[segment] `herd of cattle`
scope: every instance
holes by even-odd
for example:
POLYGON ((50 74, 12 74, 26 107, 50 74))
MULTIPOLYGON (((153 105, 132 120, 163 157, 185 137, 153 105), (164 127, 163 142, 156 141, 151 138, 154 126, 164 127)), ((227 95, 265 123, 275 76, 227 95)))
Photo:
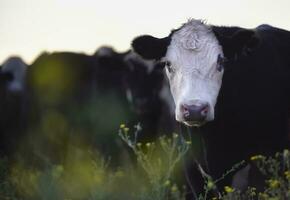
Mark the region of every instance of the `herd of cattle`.
MULTIPOLYGON (((126 123, 130 128, 140 122, 142 129, 138 134, 138 138, 144 142, 151 141, 157 138, 159 133, 170 133, 174 131, 176 125, 173 116, 172 100, 170 98, 170 92, 163 74, 163 69, 154 63, 145 61, 131 51, 118 53, 109 47, 100 47, 93 56, 77 53, 64 52, 52 53, 43 53, 30 65, 25 64, 19 57, 12 57, 3 63, 0 76, 1 86, 1 122, 0 126, 1 134, 0 151, 2 155, 10 155, 19 151, 19 146, 27 136, 40 124, 48 111, 55 110, 69 119, 72 127, 79 123, 86 132, 98 131, 100 134, 117 135, 118 128, 121 123, 126 123), (89 120, 88 115, 94 115, 89 120), (79 116, 85 112, 84 116, 79 116)), ((98 138, 89 138, 90 141, 102 140, 102 136, 98 138)), ((52 123, 51 132, 55 131, 52 123)), ((113 148, 108 144, 106 148, 113 148)))
MULTIPOLYGON (((142 128, 138 138, 143 141, 155 140, 160 134, 178 132, 183 128, 194 134, 199 132, 205 141, 207 152, 207 170, 214 178, 218 178, 226 170, 231 168, 234 164, 255 154, 272 154, 285 148, 289 148, 290 74, 290 32, 264 25, 251 30, 235 27, 226 27, 208 26, 198 20, 191 20, 165 38, 160 39, 149 36, 142 36, 135 39, 132 44, 133 49, 119 54, 109 47, 100 47, 93 56, 77 53, 43 53, 29 67, 20 58, 12 57, 2 64, 0 76, 0 131, 1 135, 0 146, 1 155, 14 153, 29 131, 37 124, 41 123, 44 113, 52 109, 72 117, 72 126, 81 121, 81 112, 72 112, 76 108, 91 111, 89 120, 93 122, 86 127, 93 125, 105 132, 117 130, 119 124, 124 122, 132 126, 140 121, 142 128), (189 127, 177 124, 176 119, 189 127), (88 103, 94 107, 87 108, 88 103)), ((198 192, 202 191, 198 180, 202 180, 202 176, 191 168, 190 177, 198 192)), ((89 141, 98 141, 99 138, 90 138, 89 141)), ((229 180, 225 179, 223 184, 227 184, 229 180)), ((94 131, 93 128, 86 131, 94 131)))

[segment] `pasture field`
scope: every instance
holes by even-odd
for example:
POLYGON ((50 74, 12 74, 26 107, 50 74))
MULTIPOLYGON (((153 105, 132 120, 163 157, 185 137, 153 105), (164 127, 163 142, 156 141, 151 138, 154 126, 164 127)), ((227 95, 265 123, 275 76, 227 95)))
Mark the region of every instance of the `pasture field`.
MULTIPOLYGON (((17 159, 17 161, 11 162, 6 158, 1 158, 0 163, 0 199, 6 200, 38 199, 53 200, 105 200, 109 199, 116 200, 128 199, 145 200, 181 200, 185 199, 186 191, 186 184, 177 179, 182 173, 182 162, 192 149, 192 142, 175 133, 171 136, 162 136, 155 142, 139 143, 137 137, 139 126, 136 126, 134 131, 129 130, 132 128, 121 124, 118 134, 115 134, 115 139, 127 145, 123 147, 122 158, 118 165, 110 161, 110 158, 103 155, 87 145, 81 144, 67 144, 66 149, 68 153, 65 159, 58 163, 49 159, 43 155, 43 159, 33 160, 17 159)), ((265 188, 259 191, 256 188, 250 187, 244 192, 239 191, 228 185, 221 190, 217 190, 216 183, 225 177, 223 176, 231 176, 237 169, 240 165, 244 165, 246 161, 243 161, 227 171, 218 180, 214 180, 201 169, 204 179, 204 193, 198 194, 198 199, 203 200, 209 199, 240 200, 256 199, 265 200, 278 200, 289 199, 290 193, 290 154, 288 150, 278 153, 273 157, 266 157, 262 155, 254 155, 249 159, 251 163, 255 165, 266 179, 265 188)))
MULTIPOLYGON (((209 173, 208 164, 213 157, 207 157, 206 135, 202 133, 201 128, 189 128, 176 123, 172 110, 172 103, 168 95, 170 91, 164 80, 163 68, 158 64, 144 62, 130 52, 118 53, 109 48, 100 48, 110 52, 104 56, 100 52, 93 55, 63 52, 64 53, 41 54, 32 65, 27 66, 22 63, 18 68, 26 67, 20 83, 13 75, 2 70, 0 88, 0 200, 185 200, 190 195, 199 200, 217 199, 234 200, 247 200, 251 199, 268 200, 288 200, 290 195, 290 152, 286 150, 270 157, 262 155, 253 155, 243 162, 237 155, 239 150, 232 139, 239 135, 215 135, 219 142, 226 141, 228 151, 232 151, 236 161, 230 160, 222 153, 218 160, 222 164, 226 163, 229 167, 223 167, 218 175, 209 173), (259 187, 247 187, 242 191, 224 183, 249 165, 257 169, 255 174, 249 174, 249 180, 258 175, 263 181, 259 187), (196 180, 195 172, 201 180, 196 180)), ((238 142, 242 145, 253 140, 252 134, 246 141, 238 142)), ((249 181, 246 176, 241 181, 249 181)), ((214 145, 220 145, 217 141, 214 145)))

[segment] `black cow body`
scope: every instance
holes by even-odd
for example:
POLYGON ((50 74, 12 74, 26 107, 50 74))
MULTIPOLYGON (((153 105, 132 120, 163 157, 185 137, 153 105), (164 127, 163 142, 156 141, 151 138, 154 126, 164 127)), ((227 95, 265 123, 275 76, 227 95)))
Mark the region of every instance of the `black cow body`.
MULTIPOLYGON (((259 39, 259 44, 249 55, 242 55, 235 59, 229 56, 229 60, 224 67, 226 68, 221 89, 216 107, 216 119, 200 129, 205 132, 209 148, 208 153, 209 165, 216 166, 211 168, 211 172, 217 176, 222 174, 225 169, 229 169, 232 165, 255 154, 264 154, 269 155, 289 147, 288 133, 289 129, 287 122, 289 117, 290 95, 290 62, 288 54, 290 53, 290 32, 275 28, 266 25, 262 25, 255 30, 256 34, 259 39)), ((229 32, 232 30, 238 31, 242 28, 227 28, 213 27, 213 30, 220 31, 224 29, 229 32)))
POLYGON ((24 97, 25 99, 24 82, 27 66, 20 57, 9 57, 3 64, 0 70, 0 111, 1 115, 0 120, 0 156, 6 155, 10 155, 18 145, 19 140, 15 138, 22 138, 22 130, 24 129, 26 120, 25 116, 25 112, 24 97))
MULTIPOLYGON (((221 177, 224 172, 240 161, 249 159, 251 155, 261 154, 268 155, 272 155, 276 152, 285 149, 289 149, 289 140, 288 135, 289 131, 290 83, 290 32, 267 25, 262 25, 252 30, 236 27, 224 27, 210 26, 210 31, 212 31, 222 47, 224 56, 227 60, 224 65, 225 69, 221 87, 215 108, 215 119, 198 128, 192 128, 193 134, 197 132, 201 134, 205 141, 207 154, 208 166, 208 173, 212 175, 214 179, 221 177)), ((170 43, 172 36, 177 29, 167 37, 160 39, 149 36, 141 36, 133 41, 132 45, 135 51, 145 58, 158 60, 166 55, 167 48, 170 43)), ((191 178, 198 193, 203 190, 202 186, 199 181, 203 182, 200 175, 199 176, 190 164, 191 170, 191 178)), ((225 178, 219 186, 230 185, 230 178, 225 178)))
MULTIPOLYGON (((43 53, 28 68, 24 87, 25 89, 21 101, 13 104, 15 109, 24 105, 25 111, 20 119, 25 119, 21 128, 17 123, 20 116, 18 112, 7 111, 7 102, 11 105, 11 101, 5 100, 0 108, 6 116, 1 119, 1 124, 10 124, 19 131, 9 137, 13 139, 8 141, 8 136, 3 134, 10 134, 6 128, 2 131, 4 146, 10 146, 9 154, 27 154, 21 158, 29 160, 33 158, 39 163, 39 159, 59 162, 66 157, 68 145, 89 146, 102 152, 105 157, 116 156, 112 164, 119 163, 118 159, 124 146, 118 139, 117 133, 121 123, 127 124, 133 133, 133 126, 140 122, 142 129, 139 134, 140 141, 151 141, 156 139, 160 126, 159 121, 165 109, 160 94, 163 82, 163 76, 162 69, 152 67, 132 52, 118 53, 113 50, 108 54, 98 52, 91 56, 83 54, 67 52, 43 53), (11 143, 19 144, 12 147, 11 143), (24 139, 18 136, 25 135, 24 139)), ((1 77, 1 93, 7 96, 6 86, 11 77, 3 73, 1 77)))
POLYGON ((166 105, 164 103, 160 93, 163 88, 164 80, 163 82, 164 77, 162 69, 158 64, 154 66, 154 63, 145 61, 137 55, 130 51, 123 53, 118 53, 111 49, 112 50, 105 48, 106 52, 110 52, 105 55, 100 52, 105 50, 101 49, 96 54, 98 61, 97 79, 102 85, 106 92, 110 91, 110 89, 118 89, 122 97, 126 97, 126 101, 129 105, 132 116, 131 120, 124 121, 131 127, 139 122, 142 128, 138 135, 140 142, 152 141, 156 139, 160 131, 170 132, 173 129, 163 129, 164 125, 160 125, 160 119, 167 115, 166 105))

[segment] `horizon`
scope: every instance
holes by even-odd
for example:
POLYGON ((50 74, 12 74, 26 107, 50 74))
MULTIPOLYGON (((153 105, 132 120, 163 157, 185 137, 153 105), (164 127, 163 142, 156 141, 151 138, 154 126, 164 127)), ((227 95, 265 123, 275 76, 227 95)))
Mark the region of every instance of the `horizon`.
POLYGON ((0 5, 0 17, 1 21, 0 32, 1 37, 0 60, 1 65, 9 56, 20 56, 25 62, 29 64, 39 55, 43 52, 57 52, 62 51, 79 52, 91 55, 100 47, 104 45, 111 46, 117 51, 121 52, 129 49, 132 39, 137 36, 145 34, 151 34, 157 37, 163 37, 169 34, 170 30, 178 27, 190 18, 201 19, 205 19, 208 24, 230 26, 239 26, 247 28, 252 28, 265 23, 285 29, 290 29, 290 14, 288 11, 290 4, 287 0, 279 0, 274 2, 270 0, 263 0, 249 1, 251 0, 229 1, 224 0, 216 1, 212 1, 206 0, 201 2, 189 0, 185 0, 176 2, 162 1, 154 2, 153 0, 141 1, 135 1, 125 0, 116 2, 113 0, 102 1, 86 0, 24 0, 20 1, 14 0, 1 0, 0 5))

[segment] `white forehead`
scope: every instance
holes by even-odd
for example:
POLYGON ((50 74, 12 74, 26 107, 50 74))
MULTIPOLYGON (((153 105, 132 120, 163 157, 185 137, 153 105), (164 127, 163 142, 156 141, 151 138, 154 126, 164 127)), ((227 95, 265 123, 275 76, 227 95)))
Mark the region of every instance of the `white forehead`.
POLYGON ((185 24, 178 30, 172 34, 170 46, 169 44, 166 55, 164 59, 173 62, 173 64, 177 65, 200 68, 201 67, 206 67, 203 65, 207 65, 212 62, 216 62, 217 56, 219 54, 223 55, 222 49, 211 28, 211 27, 205 24, 199 20, 190 20, 185 24))

